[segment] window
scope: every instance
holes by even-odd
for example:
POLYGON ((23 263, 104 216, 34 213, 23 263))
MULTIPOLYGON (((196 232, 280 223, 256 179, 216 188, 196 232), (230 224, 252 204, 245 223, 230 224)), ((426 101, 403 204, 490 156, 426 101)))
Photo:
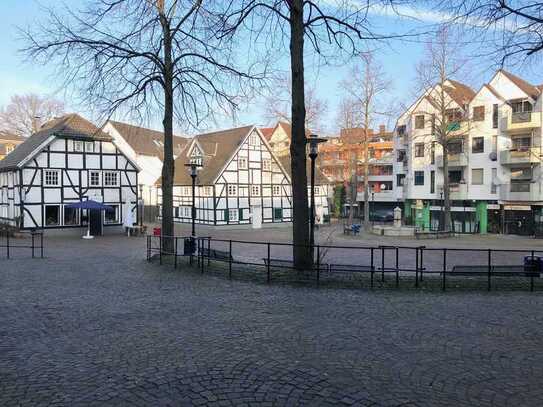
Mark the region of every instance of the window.
POLYGON ((181 216, 184 218, 191 218, 191 211, 192 207, 184 206, 182 207, 181 208, 181 216))
POLYGON ((461 182, 463 178, 461 170, 450 170, 449 173, 449 183, 453 184, 457 184, 461 182))
POLYGON ((239 157, 238 160, 238 169, 247 169, 247 158, 245 157, 239 157))
POLYGON ((446 109, 445 114, 447 122, 448 123, 453 123, 461 121, 463 117, 462 116, 462 111, 458 108, 453 108, 451 109, 446 109))
POLYGON ((447 150, 449 155, 454 155, 463 153, 463 140, 461 139, 453 139, 455 140, 450 140, 447 144, 447 150))
POLYGON ((281 220, 283 217, 283 209, 281 208, 274 208, 273 215, 274 220, 281 220))
POLYGON ((415 157, 424 157, 424 143, 415 143, 415 157))
POLYGON ((425 123, 425 116, 423 115, 416 115, 415 118, 415 128, 418 129, 424 129, 425 123))
POLYGON ((430 193, 435 193, 435 172, 433 169, 430 173, 430 193))
POLYGON ((237 195, 237 187, 238 186, 229 184, 227 190, 228 192, 228 196, 233 196, 237 195))
POLYGON ((213 194, 213 187, 209 186, 204 186, 202 192, 204 197, 205 196, 212 196, 213 194))
POLYGON ((424 185, 424 171, 414 171, 414 185, 415 185, 419 186, 424 185))
POLYGON ((89 181, 89 185, 92 186, 100 186, 100 172, 98 171, 90 171, 89 181))
POLYGON ((256 134, 252 134, 249 139, 249 144, 252 146, 258 146, 259 144, 259 136, 256 134))
POLYGON ((182 186, 181 192, 182 196, 190 196, 192 195, 192 191, 191 187, 185 186, 183 188, 182 186))
POLYGON ((434 141, 432 141, 431 145, 430 160, 431 164, 435 164, 435 150, 436 142, 434 141))
POLYGON ((73 151, 76 152, 82 152, 83 150, 83 142, 81 141, 75 141, 74 139, 73 144, 73 151))
POLYGON ((484 169, 472 169, 472 185, 482 185, 484 180, 484 169))
POLYGON ((239 187, 238 190, 238 195, 241 197, 247 197, 248 195, 248 187, 239 187))
POLYGON ((493 128, 498 128, 498 117, 499 113, 498 104, 493 104, 493 109, 492 122, 493 128))
POLYGON ((55 170, 45 170, 45 185, 48 186, 58 186, 59 184, 59 171, 55 170))
POLYGON ((476 121, 484 121, 485 117, 485 106, 475 106, 473 109, 473 120, 476 121))
POLYGON ((88 152, 95 152, 95 143, 93 142, 86 142, 85 145, 85 151, 88 152))
POLYGON ((531 146, 531 136, 521 136, 517 137, 513 137, 512 140, 512 150, 519 151, 527 151, 531 146))
POLYGON ((238 215, 239 215, 238 209, 229 209, 225 210, 225 219, 227 222, 234 221, 238 221, 239 219, 238 215))
POLYGON ((484 137, 474 137, 472 140, 472 153, 483 153, 484 151, 484 137))
POLYGON ((527 100, 516 100, 518 101, 513 101, 511 102, 511 106, 513 114, 517 113, 530 112, 534 109, 531 103, 527 100))
POLYGON ((404 150, 398 150, 397 158, 397 162, 404 162, 406 159, 406 151, 404 150))
POLYGON ((14 150, 14 145, 10 144, 8 144, 5 146, 5 150, 6 154, 8 154, 12 151, 14 150))
POLYGON ((104 211, 105 213, 105 219, 104 223, 107 224, 112 224, 119 223, 119 205, 107 205, 114 209, 112 210, 108 210, 104 211))
POLYGON ((497 179, 497 170, 496 168, 492 168, 492 172, 491 187, 491 192, 492 194, 496 194, 497 192, 497 183, 496 185, 497 179))
POLYGON ((45 225, 48 226, 56 226, 60 225, 60 206, 58 205, 46 205, 45 208, 45 225))
POLYGON ((271 160, 269 159, 264 159, 262 162, 262 169, 266 171, 270 171, 271 169, 271 160))
POLYGON ((114 171, 108 171, 104 172, 104 186, 118 186, 118 173, 114 171))
POLYGON ((529 167, 522 167, 520 168, 511 168, 511 180, 512 182, 525 181, 530 181, 532 178, 532 169, 529 167))
POLYGON ((405 174, 397 174, 397 186, 404 186, 405 182, 405 174))
POLYGON ((79 209, 71 208, 67 208, 65 205, 64 210, 64 225, 72 226, 73 225, 79 225, 79 209))
POLYGON ((190 163, 200 167, 202 166, 203 160, 201 156, 195 156, 190 158, 190 163))
POLYGON ((272 192, 274 196, 280 196, 281 194, 281 187, 278 185, 273 185, 272 188, 272 192))
POLYGON ((492 152, 497 152, 497 135, 493 135, 492 138, 492 152))
POLYGON ((260 196, 260 186, 256 185, 252 185, 251 188, 251 195, 254 196, 260 196))
POLYGON ((404 136, 406 133, 406 125, 401 125, 397 127, 397 134, 400 136, 404 136))

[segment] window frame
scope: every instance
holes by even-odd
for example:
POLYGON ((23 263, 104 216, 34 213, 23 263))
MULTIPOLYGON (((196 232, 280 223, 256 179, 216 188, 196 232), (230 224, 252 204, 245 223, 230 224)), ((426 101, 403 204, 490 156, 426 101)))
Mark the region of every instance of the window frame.
POLYGON ((117 171, 108 170, 103 172, 103 186, 106 187, 119 187, 120 183, 120 181, 119 172, 117 171), (107 183, 108 175, 112 175, 114 174, 115 176, 115 184, 107 183))
POLYGON ((480 136, 476 137, 473 137, 472 140, 472 148, 471 150, 472 154, 477 154, 484 153, 485 148, 484 136, 480 136), (476 140, 479 141, 481 141, 481 149, 476 151, 475 149, 476 145, 476 140))
POLYGON ((471 171, 471 185, 484 185, 484 168, 472 168, 471 171), (480 171, 481 177, 481 181, 476 183, 475 181, 474 183, 474 176, 476 171, 480 171))
POLYGON ((260 197, 261 195, 261 190, 260 185, 251 185, 250 188, 250 196, 256 196, 260 197))
POLYGON ((424 157, 424 151, 425 143, 423 142, 418 142, 414 144, 414 154, 415 158, 420 158, 424 157), (420 148, 420 152, 419 150, 420 148))
POLYGON ((50 169, 45 169, 44 172, 43 177, 44 175, 44 180, 43 184, 44 186, 53 187, 59 187, 60 185, 60 170, 50 169), (56 183, 50 183, 48 180, 48 175, 52 175, 54 174, 56 178, 56 183))
POLYGON ((246 157, 238 157, 238 170, 244 170, 248 169, 248 158, 246 157), (244 165, 241 165, 241 163, 244 163, 244 165))
POLYGON ((114 213, 115 217, 114 221, 108 221, 107 217, 108 213, 111 214, 111 211, 104 211, 104 224, 106 225, 115 224, 119 224, 120 222, 120 205, 118 204, 106 204, 114 209, 114 213))
POLYGON ((425 172, 423 171, 417 170, 419 171, 414 171, 414 179, 413 177, 414 185, 417 186, 424 186, 425 184, 425 172), (417 182, 417 179, 422 179, 422 182, 417 182))
POLYGON ((90 170, 89 173, 89 187, 100 187, 101 185, 101 175, 99 170, 90 170), (97 184, 93 184, 92 180, 93 178, 93 174, 96 174, 98 178, 98 182, 97 184))
POLYGON ((415 129, 424 129, 425 127, 425 116, 423 113, 422 115, 418 114, 420 115, 415 115, 415 129))
POLYGON ((59 204, 48 204, 44 205, 44 217, 43 221, 44 227, 50 227, 61 226, 61 215, 62 217, 61 210, 61 205, 59 204), (56 207, 58 211, 57 214, 57 223, 51 224, 48 223, 47 212, 47 208, 50 207, 56 207))

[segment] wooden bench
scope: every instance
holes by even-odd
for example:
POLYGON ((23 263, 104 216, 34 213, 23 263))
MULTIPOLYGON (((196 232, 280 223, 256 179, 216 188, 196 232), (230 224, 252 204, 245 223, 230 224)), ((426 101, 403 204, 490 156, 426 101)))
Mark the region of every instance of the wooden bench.
MULTIPOLYGON (((509 277, 540 277, 540 271, 525 271, 525 270, 523 265, 495 265, 490 267, 490 272, 492 276, 509 277)), ((451 271, 446 273, 450 275, 467 276, 488 276, 488 266, 484 265, 458 265, 453 267, 451 271)))
POLYGON ((205 258, 207 258, 220 261, 234 261, 234 260, 230 253, 225 251, 213 249, 204 248, 200 248, 199 251, 199 255, 205 258))

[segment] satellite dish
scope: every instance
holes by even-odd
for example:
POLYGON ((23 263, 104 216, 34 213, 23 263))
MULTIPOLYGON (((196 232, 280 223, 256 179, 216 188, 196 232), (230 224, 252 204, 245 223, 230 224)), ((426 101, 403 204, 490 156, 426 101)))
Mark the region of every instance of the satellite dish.
POLYGON ((381 184, 380 188, 381 186, 381 190, 386 190, 386 184, 381 184))
POLYGON ((492 161, 496 161, 497 159, 497 153, 495 152, 491 152, 489 155, 490 160, 492 161))

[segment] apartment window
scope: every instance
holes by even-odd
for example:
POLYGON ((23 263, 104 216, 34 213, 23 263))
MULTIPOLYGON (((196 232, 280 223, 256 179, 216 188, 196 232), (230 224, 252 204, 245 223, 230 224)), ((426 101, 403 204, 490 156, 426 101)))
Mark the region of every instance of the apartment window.
POLYGON ((431 145, 431 149, 430 156, 431 164, 435 164, 435 150, 436 142, 434 141, 432 141, 431 145))
POLYGON ((513 137, 512 140, 512 150, 519 151, 527 151, 531 146, 531 136, 521 136, 517 137, 513 137))
POLYGON ((228 187, 228 194, 229 196, 233 196, 237 195, 237 187, 238 186, 229 184, 228 187))
POLYGON ((118 173, 114 171, 108 171, 104 172, 104 186, 118 186, 119 181, 118 177, 118 173))
POLYGON ((73 151, 76 152, 82 152, 83 150, 83 142, 81 141, 73 141, 73 151))
POLYGON ((239 157, 238 160, 238 169, 247 169, 247 158, 245 157, 239 157))
POLYGON ((499 111, 498 104, 493 104, 493 108, 492 121, 493 128, 498 128, 498 121, 499 111))
POLYGON ((404 136, 406 133, 406 125, 401 125, 397 127, 397 134, 400 136, 404 136))
POLYGON ((271 169, 271 160, 269 159, 264 159, 262 162, 262 169, 266 171, 270 171, 271 169))
POLYGON ((461 139, 455 139, 457 140, 452 140, 447 143, 447 150, 449 155, 454 155, 463 153, 463 140, 461 139))
POLYGON ((515 115, 515 113, 532 112, 533 108, 532 104, 527 100, 519 100, 515 101, 512 101, 511 104, 512 111, 515 115))
POLYGON ((45 170, 45 185, 48 186, 58 186, 59 184, 59 171, 57 170, 45 170))
POLYGON ((484 121, 485 117, 485 107, 483 106, 477 106, 473 108, 473 120, 476 121, 484 121))
POLYGON ((404 186, 405 182, 405 174, 397 174, 397 186, 404 186))
POLYGON ((281 208, 274 208, 273 216, 274 220, 281 220, 283 217, 283 209, 281 208))
POLYGON ((484 151, 484 137, 474 137, 472 140, 472 153, 483 153, 484 151))
POLYGON ((419 186, 424 185, 424 171, 414 171, 414 185, 419 186))
POLYGON ((48 226, 56 226, 60 225, 60 206, 58 205, 46 205, 45 208, 45 225, 48 226))
POLYGON ((404 150, 398 150, 397 161, 398 162, 404 162, 406 159, 406 151, 404 150))
POLYGON ((430 173, 430 193, 433 194, 435 193, 435 171, 432 170, 430 173))
POLYGON ((461 170, 451 170, 450 169, 448 178, 450 184, 457 184, 461 182, 463 178, 461 170))
POLYGON ((89 185, 94 187, 99 186, 100 186, 100 172, 98 171, 91 171, 89 177, 89 185))
POLYGON ((251 195, 254 196, 260 196, 260 186, 256 185, 252 185, 251 188, 251 195))
POLYGON ((273 185, 272 188, 272 192, 274 196, 278 196, 281 195, 281 187, 278 185, 273 185))
POLYGON ((71 208, 67 208, 65 205, 64 210, 64 225, 72 226, 75 225, 79 225, 79 209, 71 208))
POLYGON ((424 157, 424 143, 415 143, 415 147, 414 145, 415 151, 415 157, 424 157))
POLYGON ((492 168, 492 172, 491 187, 491 192, 492 194, 496 194, 497 192, 497 184, 496 186, 497 178, 497 170, 496 168, 492 168))
POLYGON ((252 146, 258 146, 259 144, 259 139, 258 135, 254 134, 252 134, 249 139, 249 144, 252 146))
POLYGON ((484 181, 484 169, 472 169, 472 185, 482 185, 484 181))
POLYGON ((109 206, 114 210, 109 210, 104 211, 105 213, 105 218, 104 223, 107 224, 112 224, 119 223, 119 205, 107 205, 109 206))
POLYGON ((415 118, 415 128, 418 129, 424 129, 425 123, 425 116, 423 115, 416 115, 415 118))

